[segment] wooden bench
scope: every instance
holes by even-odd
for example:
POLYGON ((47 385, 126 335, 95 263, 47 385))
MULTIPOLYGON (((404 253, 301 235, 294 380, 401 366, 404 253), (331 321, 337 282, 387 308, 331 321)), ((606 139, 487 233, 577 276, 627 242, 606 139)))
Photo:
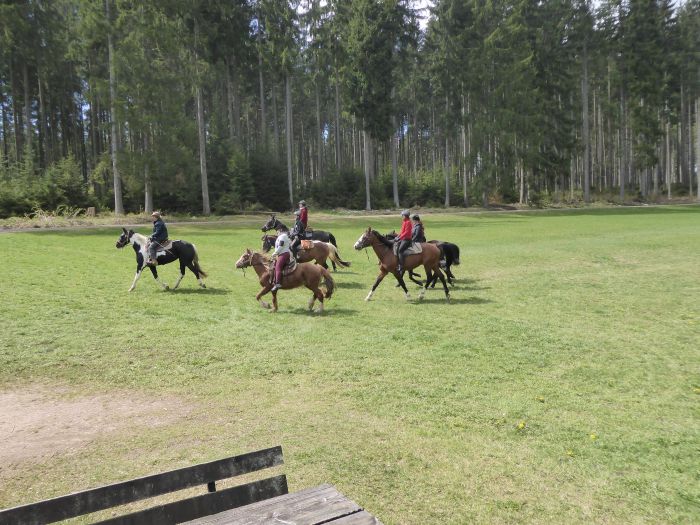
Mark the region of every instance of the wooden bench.
POLYGON ((286 476, 280 475, 217 491, 215 482, 283 464, 281 446, 272 448, 135 479, 0 511, 0 525, 39 524, 51 523, 189 488, 206 485, 209 492, 195 496, 106 520, 99 523, 114 525, 171 524, 192 520, 289 493, 286 476))

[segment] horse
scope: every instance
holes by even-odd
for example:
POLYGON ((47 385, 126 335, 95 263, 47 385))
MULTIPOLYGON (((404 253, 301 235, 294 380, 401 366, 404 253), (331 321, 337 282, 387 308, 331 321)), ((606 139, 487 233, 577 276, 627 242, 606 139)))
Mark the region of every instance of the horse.
MULTIPOLYGON (((318 265, 307 263, 298 263, 296 269, 282 278, 282 289, 292 289, 304 285, 314 293, 308 305, 309 312, 313 310, 314 304, 317 298, 320 303, 318 312, 323 314, 324 304, 324 294, 320 289, 321 279, 325 280, 326 291, 325 298, 330 299, 334 290, 335 284, 328 270, 318 265)), ((260 303, 263 308, 270 309, 270 304, 261 298, 271 291, 273 284, 271 278, 274 272, 271 260, 262 254, 247 249, 235 264, 236 268, 242 269, 251 266, 258 276, 262 288, 256 296, 256 300, 260 303)), ((272 291, 272 312, 278 311, 277 291, 272 291)))
MULTIPOLYGON (((189 268, 198 280, 200 288, 207 288, 201 277, 208 276, 199 265, 197 250, 193 244, 180 240, 174 240, 170 248, 164 251, 159 251, 156 258, 158 265, 168 264, 176 260, 180 261, 180 275, 173 289, 177 289, 185 274, 185 268, 189 268)), ((159 279, 155 265, 144 263, 148 258, 147 247, 148 237, 122 227, 123 231, 116 243, 118 249, 124 248, 127 244, 131 244, 136 254, 137 266, 136 273, 129 292, 134 290, 145 266, 149 267, 155 280, 166 290, 170 287, 159 279)))
MULTIPOLYGON (((371 246, 380 262, 380 272, 373 286, 365 300, 369 301, 378 286, 387 274, 393 273, 399 282, 404 292, 406 299, 410 299, 403 277, 397 271, 398 259, 393 250, 393 243, 376 231, 369 227, 360 237, 354 246, 357 251, 371 246)), ((423 298, 428 286, 435 280, 440 279, 442 283, 447 301, 449 302, 450 294, 443 274, 440 269, 440 249, 432 243, 419 243, 422 249, 421 253, 408 255, 405 259, 404 269, 409 271, 422 264, 426 272, 426 281, 420 292, 419 299, 423 298)))
MULTIPOLYGON (((309 249, 302 247, 297 253, 297 262, 309 262, 313 260, 328 270, 326 261, 329 257, 333 264, 335 272, 336 265, 346 268, 350 266, 350 262, 345 261, 340 258, 338 250, 333 244, 319 241, 311 241, 314 245, 309 249)), ((272 247, 274 247, 277 236, 264 234, 261 239, 263 253, 268 253, 272 247)))
MULTIPOLYGON (((307 229, 303 237, 304 239, 320 241, 330 243, 337 248, 337 243, 335 238, 332 233, 320 230, 307 229)), ((263 233, 272 230, 279 232, 289 232, 289 228, 277 218, 275 214, 271 214, 269 220, 263 225, 261 229, 263 233)), ((334 272, 336 269, 336 263, 331 260, 334 272)))
MULTIPOLYGON (((453 280, 457 279, 451 271, 451 265, 460 265, 460 248, 455 244, 437 240, 427 241, 439 247, 441 251, 441 268, 444 269, 448 283, 452 286, 454 285, 453 280)), ((409 275, 410 279, 417 284, 422 286, 422 282, 415 279, 416 278, 420 278, 420 275, 410 270, 409 275)), ((395 231, 393 231, 385 235, 386 238, 393 241, 397 235, 395 231)), ((434 280, 431 286, 433 289, 435 286, 437 281, 434 280)))

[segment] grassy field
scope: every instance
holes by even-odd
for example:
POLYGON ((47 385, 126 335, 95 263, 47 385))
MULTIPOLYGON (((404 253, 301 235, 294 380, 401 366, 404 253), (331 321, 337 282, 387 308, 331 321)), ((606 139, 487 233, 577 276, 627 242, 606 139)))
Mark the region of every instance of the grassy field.
MULTIPOLYGON (((0 484, 1 507, 282 443, 291 490, 329 482, 388 524, 479 523, 699 523, 700 511, 700 207, 424 216, 428 237, 459 243, 463 252, 450 305, 436 287, 423 302, 406 302, 393 281, 385 280, 370 303, 363 301, 377 273, 375 256, 351 248, 369 222, 380 231, 399 227, 400 218, 328 217, 312 226, 332 230, 351 269, 335 274, 338 289, 322 317, 306 313, 307 291, 280 292, 280 312, 270 315, 253 300, 258 287, 254 273, 235 270, 234 263, 246 247, 259 247, 259 224, 171 226, 171 237, 193 241, 210 276, 203 291, 189 273, 178 291, 165 292, 145 273, 134 293, 127 293, 135 267, 133 251, 114 249, 119 229, 0 234, 3 263, 0 353, 1 389, 19 389, 39 382, 90 395, 175 397, 194 410, 176 423, 156 428, 134 428, 106 435, 79 450, 24 464, 0 484)), ((176 280, 175 265, 160 270, 167 283, 176 280)))

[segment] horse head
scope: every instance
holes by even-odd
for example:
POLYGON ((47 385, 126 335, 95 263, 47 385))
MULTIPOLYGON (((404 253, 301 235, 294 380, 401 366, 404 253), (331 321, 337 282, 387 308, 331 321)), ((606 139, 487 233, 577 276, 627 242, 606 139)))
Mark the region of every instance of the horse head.
POLYGON ((235 264, 236 268, 240 269, 245 268, 251 265, 252 258, 254 254, 250 249, 246 249, 246 250, 241 256, 235 264))
POLYGON ((262 232, 266 232, 270 230, 275 228, 275 225, 277 221, 275 214, 270 214, 270 219, 262 226, 261 230, 262 232))
POLYGON ((274 236, 268 235, 264 235, 261 237, 262 243, 263 241, 262 248, 263 252, 265 253, 269 252, 271 248, 275 245, 276 237, 274 236))
POLYGON ((361 250, 368 247, 372 244, 372 237, 374 233, 371 227, 368 227, 359 238, 354 245, 355 250, 361 250))
POLYGON ((124 247, 130 243, 131 238, 134 234, 134 230, 128 230, 128 231, 124 228, 122 228, 123 231, 120 236, 116 243, 116 248, 120 249, 124 247))

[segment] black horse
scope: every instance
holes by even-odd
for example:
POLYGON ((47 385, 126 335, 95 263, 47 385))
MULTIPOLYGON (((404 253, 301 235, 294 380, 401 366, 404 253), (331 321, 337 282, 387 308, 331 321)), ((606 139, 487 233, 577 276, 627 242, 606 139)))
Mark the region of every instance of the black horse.
MULTIPOLYGON (((316 240, 329 243, 337 248, 337 243, 335 238, 332 233, 320 230, 307 229, 303 237, 306 240, 316 240)), ((266 232, 272 230, 279 232, 289 232, 289 228, 277 218, 275 214, 271 214, 269 220, 261 227, 262 232, 266 232)), ((336 264, 331 260, 333 266, 333 270, 336 271, 336 264)))
MULTIPOLYGON (((194 245, 185 241, 175 240, 169 248, 158 250, 156 259, 159 266, 179 260, 180 264, 180 275, 173 289, 177 288, 185 274, 185 269, 189 268, 198 280, 200 287, 206 288, 202 278, 208 276, 199 265, 198 254, 194 245)), ((169 288, 167 284, 159 280, 155 265, 145 263, 148 257, 147 250, 148 237, 122 227, 123 231, 116 243, 116 247, 120 249, 131 243, 136 254, 137 265, 136 274, 129 291, 133 291, 145 266, 149 267, 156 281, 165 289, 169 288)))
MULTIPOLYGON (((457 279, 451 271, 451 267, 454 263, 455 266, 460 264, 460 248, 455 244, 447 242, 435 240, 429 241, 429 243, 434 244, 440 248, 441 254, 441 259, 440 263, 445 272, 448 281, 451 286, 454 286, 453 279, 457 279)), ((422 286, 422 282, 416 279, 421 277, 420 274, 410 271, 409 274, 409 278, 414 282, 422 286)), ((395 231, 393 231, 384 236, 389 240, 393 240, 397 235, 395 231)), ((434 289, 436 282, 434 281, 431 286, 434 289)))
MULTIPOLYGON (((320 230, 307 229, 303 239, 312 240, 316 240, 324 242, 329 242, 337 247, 336 240, 332 233, 320 230)), ((271 230, 289 232, 289 228, 276 217, 275 214, 271 214, 269 219, 262 228, 263 233, 271 230)))

